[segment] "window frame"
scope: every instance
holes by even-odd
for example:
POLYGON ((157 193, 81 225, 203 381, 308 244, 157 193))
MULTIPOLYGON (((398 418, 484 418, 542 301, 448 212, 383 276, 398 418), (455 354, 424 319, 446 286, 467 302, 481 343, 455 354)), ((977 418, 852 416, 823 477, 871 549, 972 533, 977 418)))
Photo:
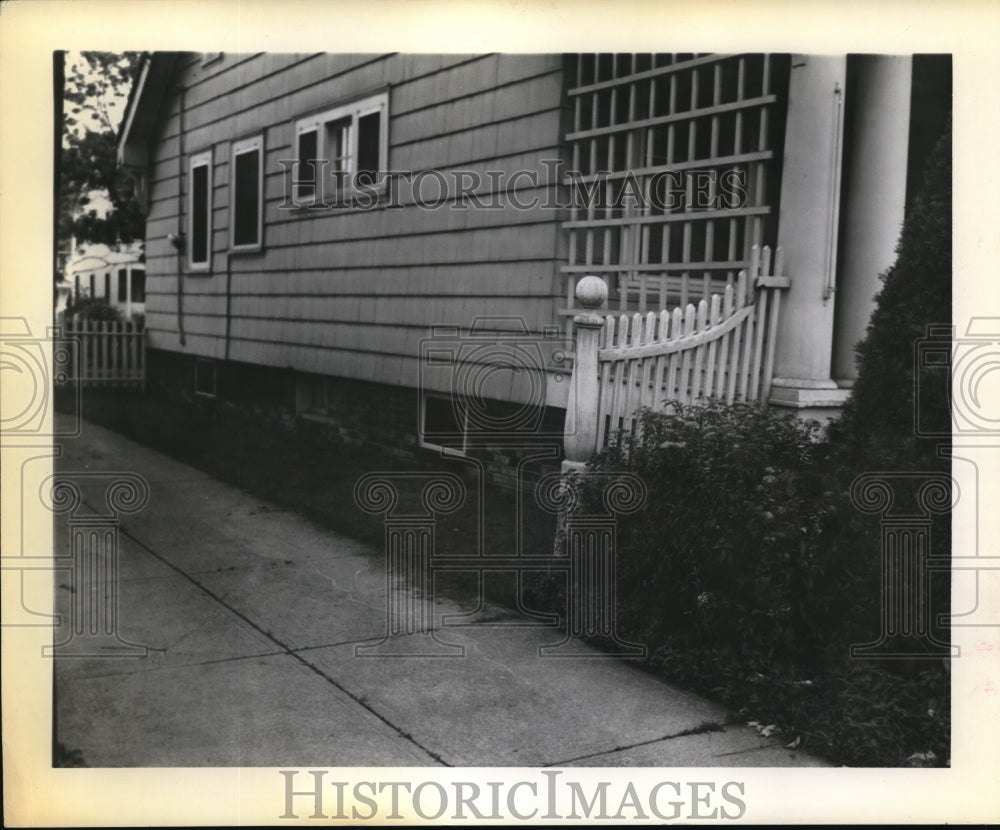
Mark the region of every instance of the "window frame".
POLYGON ((195 272, 209 272, 211 268, 213 249, 212 241, 213 227, 213 196, 214 166, 213 149, 209 149, 189 155, 187 176, 188 180, 186 229, 187 245, 187 253, 186 260, 188 271, 195 272), (206 193, 206 257, 204 261, 194 261, 194 179, 195 169, 206 166, 208 171, 206 193))
POLYGON ((386 177, 381 175, 388 170, 389 91, 384 91, 355 98, 331 108, 297 119, 293 126, 293 154, 292 200, 296 207, 322 206, 331 201, 338 205, 360 192, 382 196, 386 190, 386 177), (360 118, 379 112, 378 175, 375 182, 356 188, 358 152, 358 123, 360 118), (348 118, 350 122, 348 132, 348 148, 346 169, 342 171, 345 183, 343 191, 330 182, 335 181, 327 146, 327 125, 348 118), (319 162, 316 182, 301 179, 303 159, 299 156, 301 134, 316 132, 316 157, 319 162), (311 186, 315 189, 312 196, 302 196, 298 188, 302 185, 311 186))
POLYGON ((233 252, 254 252, 263 249, 264 169, 264 133, 259 133, 232 143, 229 160, 230 167, 229 180, 229 250, 233 252), (235 239, 237 202, 236 197, 236 160, 238 155, 242 155, 253 151, 257 151, 257 192, 256 196, 257 212, 256 242, 238 244, 235 239))

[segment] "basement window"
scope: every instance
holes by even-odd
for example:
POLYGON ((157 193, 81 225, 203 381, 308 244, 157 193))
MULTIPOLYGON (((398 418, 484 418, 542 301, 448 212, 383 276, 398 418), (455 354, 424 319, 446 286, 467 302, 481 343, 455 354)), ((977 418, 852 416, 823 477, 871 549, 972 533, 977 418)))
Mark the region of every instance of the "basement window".
POLYGON ((460 398, 427 393, 423 395, 421 400, 420 431, 419 440, 422 447, 447 453, 465 455, 468 442, 467 427, 467 409, 460 398))
POLYGON ((210 150, 193 156, 189 160, 187 233, 188 243, 188 266, 190 270, 209 270, 211 247, 212 182, 212 152, 210 150))
POLYGON ((365 193, 373 195, 384 191, 385 183, 381 175, 387 169, 388 141, 388 92, 358 100, 297 121, 295 125, 295 157, 292 182, 293 201, 296 207, 335 204, 349 196, 360 197, 365 193))
POLYGON ((260 250, 262 242, 263 166, 263 136, 259 135, 234 143, 232 148, 230 174, 230 246, 232 251, 260 250))
POLYGON ((211 359, 196 358, 195 363, 195 369, 194 390, 196 395, 213 398, 216 397, 216 361, 211 359))

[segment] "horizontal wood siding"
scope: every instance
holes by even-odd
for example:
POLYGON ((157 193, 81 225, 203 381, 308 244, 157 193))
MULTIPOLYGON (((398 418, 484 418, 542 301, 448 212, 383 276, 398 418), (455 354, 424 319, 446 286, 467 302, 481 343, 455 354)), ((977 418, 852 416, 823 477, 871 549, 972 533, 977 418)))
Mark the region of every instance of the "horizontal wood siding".
MULTIPOLYGON (((181 94, 174 93, 164 102, 151 157, 147 251, 146 325, 151 348, 410 386, 417 385, 419 345, 433 324, 467 326, 478 316, 521 316, 534 332, 554 324, 564 247, 561 226, 568 212, 553 207, 557 174, 545 166, 560 155, 563 95, 562 59, 555 55, 261 55, 229 56, 205 66, 196 55, 181 59, 175 86, 183 87, 184 133, 181 137, 181 94), (388 85, 390 98, 388 167, 393 170, 442 171, 454 191, 453 170, 471 170, 483 180, 474 193, 496 210, 448 203, 434 209, 414 205, 412 188, 400 183, 397 208, 313 210, 282 210, 286 186, 280 161, 294 156, 294 120, 388 85), (229 159, 232 141, 264 133, 264 243, 262 251, 229 255, 229 159), (181 229, 181 195, 188 156, 213 149, 211 272, 188 274, 166 236, 181 229), (488 171, 501 171, 504 184, 514 170, 536 170, 537 180, 519 179, 516 198, 537 206, 520 211, 492 193, 488 171)), ((436 199, 436 181, 425 178, 424 199, 436 199)))

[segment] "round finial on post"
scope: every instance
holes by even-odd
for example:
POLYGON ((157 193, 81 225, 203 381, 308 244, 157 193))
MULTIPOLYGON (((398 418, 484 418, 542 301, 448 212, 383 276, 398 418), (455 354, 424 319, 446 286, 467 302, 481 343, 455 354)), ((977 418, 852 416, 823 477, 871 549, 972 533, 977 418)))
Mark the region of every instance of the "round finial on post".
POLYGON ((608 286, 604 280, 597 276, 589 275, 580 279, 576 287, 576 297, 582 306, 589 311, 598 309, 604 304, 608 296, 608 286))

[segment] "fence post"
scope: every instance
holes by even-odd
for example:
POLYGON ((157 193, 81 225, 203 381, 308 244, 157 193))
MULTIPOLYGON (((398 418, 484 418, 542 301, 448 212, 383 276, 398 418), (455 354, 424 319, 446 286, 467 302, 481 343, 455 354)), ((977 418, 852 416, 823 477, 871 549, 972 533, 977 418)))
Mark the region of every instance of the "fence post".
POLYGON ((565 460, 562 467, 564 473, 582 469, 597 448, 599 400, 598 367, 598 351, 600 331, 604 324, 604 318, 595 312, 608 298, 608 288, 603 279, 595 276, 585 276, 577 283, 576 297, 585 312, 574 317, 576 340, 574 364, 569 386, 564 435, 565 460))

